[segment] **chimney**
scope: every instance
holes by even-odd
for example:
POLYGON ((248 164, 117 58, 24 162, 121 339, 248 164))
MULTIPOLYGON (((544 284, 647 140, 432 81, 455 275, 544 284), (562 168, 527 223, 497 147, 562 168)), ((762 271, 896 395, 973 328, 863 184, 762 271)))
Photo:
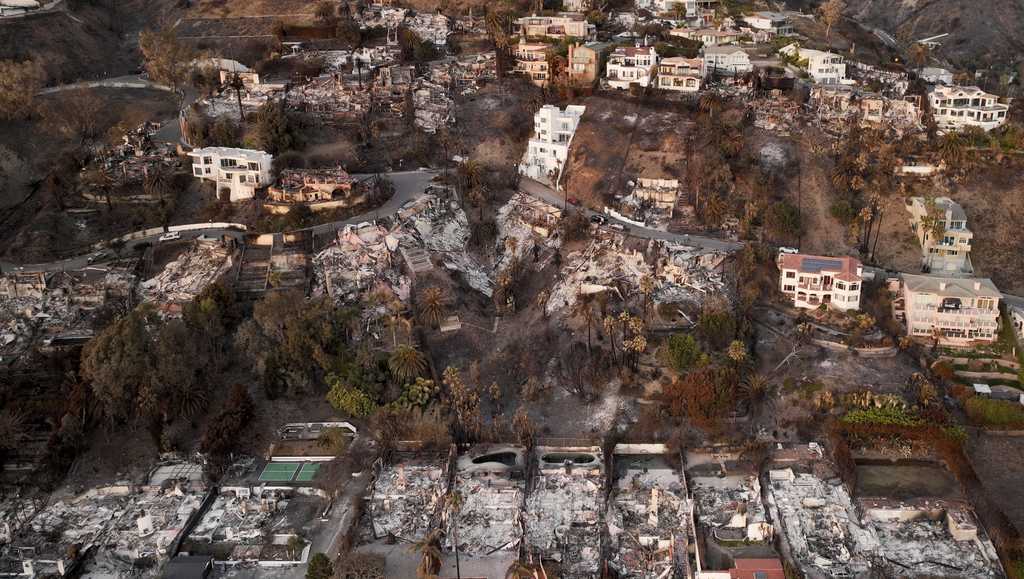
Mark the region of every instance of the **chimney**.
POLYGON ((981 282, 979 281, 975 281, 974 283, 974 287, 975 291, 980 291, 981 287, 981 282))
POLYGON ((939 283, 939 288, 941 291, 945 291, 947 286, 947 282, 943 281, 939 283))

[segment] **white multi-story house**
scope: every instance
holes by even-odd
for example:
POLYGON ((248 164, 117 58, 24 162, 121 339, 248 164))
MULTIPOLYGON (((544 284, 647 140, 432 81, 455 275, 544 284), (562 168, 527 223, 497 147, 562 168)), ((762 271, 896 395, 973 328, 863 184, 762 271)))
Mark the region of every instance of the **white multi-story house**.
POLYGON ((906 208, 910 215, 910 222, 922 248, 922 266, 931 273, 948 275, 973 273, 970 255, 972 245, 973 233, 968 227, 966 214, 961 206, 948 197, 940 197, 930 200, 920 197, 910 197, 906 203, 906 208))
POLYGON ((823 305, 842 311, 858 310, 860 306, 860 298, 863 279, 863 269, 860 261, 852 257, 831 257, 801 254, 781 253, 777 262, 780 272, 780 290, 792 300, 795 307, 805 309, 814 309, 823 305))
POLYGON ((740 30, 709 28, 678 28, 670 30, 669 35, 672 36, 701 42, 705 47, 738 43, 743 34, 740 30))
POLYGON ((525 37, 536 38, 551 38, 558 39, 570 37, 582 40, 592 40, 596 35, 596 25, 587 21, 584 15, 576 13, 561 13, 553 16, 529 16, 518 19, 517 24, 519 34, 525 37))
POLYGON ((902 286, 908 335, 916 338, 937 339, 939 344, 952 346, 965 345, 975 342, 992 342, 997 338, 999 325, 999 304, 1001 293, 991 280, 986 278, 958 278, 904 274, 902 286))
POLYGON ((256 190, 270 184, 271 174, 272 155, 263 151, 223 147, 207 147, 194 150, 188 153, 193 159, 193 175, 201 179, 215 181, 218 196, 226 194, 231 202, 253 198, 256 190))
POLYGON ((705 78, 713 76, 737 76, 745 74, 753 70, 748 53, 736 46, 713 46, 703 49, 703 74, 705 78))
POLYGON ((842 56, 834 53, 802 48, 794 42, 780 49, 779 53, 795 58, 801 67, 805 69, 810 77, 817 83, 824 84, 847 84, 852 82, 846 77, 846 63, 842 56))
POLYGON ((685 18, 690 19, 701 17, 706 11, 713 11, 719 5, 719 0, 636 0, 635 4, 635 8, 660 13, 674 12, 678 6, 685 10, 685 18))
POLYGON ((986 131, 997 128, 1007 121, 1009 105, 998 102, 1000 97, 985 92, 975 86, 950 86, 938 85, 930 88, 928 97, 932 113, 938 128, 945 131, 956 131, 971 126, 976 126, 986 131))
POLYGON ((562 171, 573 136, 586 107, 578 105, 568 105, 564 111, 553 105, 543 105, 534 116, 534 131, 519 169, 520 173, 529 177, 549 184, 558 188, 562 171))
POLYGON ((682 57, 673 57, 664 59, 659 63, 656 82, 657 87, 664 90, 684 92, 697 92, 701 89, 703 60, 699 59, 689 59, 682 57))
POLYGON ((612 88, 627 89, 633 84, 637 84, 642 87, 649 86, 654 76, 659 59, 654 47, 618 47, 609 57, 606 68, 606 79, 612 88))
POLYGON ((777 12, 759 11, 751 15, 745 16, 742 19, 753 29, 769 32, 778 36, 787 36, 793 34, 793 27, 789 24, 787 16, 783 13, 777 12))

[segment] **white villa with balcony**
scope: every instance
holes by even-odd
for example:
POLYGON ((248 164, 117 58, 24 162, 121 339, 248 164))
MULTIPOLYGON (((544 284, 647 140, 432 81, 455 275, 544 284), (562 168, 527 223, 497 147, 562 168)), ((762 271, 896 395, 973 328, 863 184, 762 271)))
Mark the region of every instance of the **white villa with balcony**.
POLYGON ((753 67, 747 52, 736 46, 711 46, 703 49, 703 74, 704 78, 715 76, 739 76, 752 71, 753 67))
POLYGON ((544 105, 535 114, 533 135, 530 139, 524 158, 519 170, 523 175, 558 188, 562 171, 574 133, 587 107, 579 105, 568 105, 564 111, 553 105, 544 105))
POLYGON ((955 346, 968 345, 975 342, 993 342, 998 335, 1001 293, 991 280, 986 278, 958 278, 904 274, 902 287, 908 335, 915 338, 928 339, 937 338, 940 345, 955 346))
POLYGON ((201 179, 215 182, 218 196, 226 194, 231 202, 253 198, 257 189, 267 186, 271 181, 271 173, 272 155, 263 151, 224 147, 207 147, 193 150, 187 154, 193 158, 193 175, 201 179))
POLYGON ((853 257, 832 257, 784 253, 779 256, 778 265, 780 272, 780 290, 792 300, 795 307, 805 309, 814 309, 823 305, 842 311, 859 310, 863 271, 861 262, 853 257))
POLYGON ((622 89, 629 89, 630 85, 637 84, 642 87, 646 87, 650 85, 654 77, 659 60, 658 54, 653 47, 619 47, 610 55, 606 68, 606 80, 611 88, 622 89))
POLYGON ((986 131, 1000 127, 1007 121, 1009 105, 999 102, 999 97, 985 92, 977 87, 971 86, 966 87, 938 85, 930 88, 928 96, 933 116, 940 130, 947 131, 956 131, 971 126, 976 126, 986 131))
POLYGON ((682 57, 670 57, 662 60, 658 66, 656 87, 665 90, 683 92, 699 92, 702 82, 702 68, 703 62, 701 58, 689 59, 682 57))
POLYGON ((847 79, 846 72, 846 63, 842 56, 834 53, 802 48, 798 44, 794 43, 779 49, 779 53, 795 58, 801 67, 805 69, 815 83, 824 84, 852 84, 853 81, 847 79))
POLYGON ((970 274, 974 272, 970 257, 973 233, 967 226, 967 215, 961 206, 948 197, 939 197, 931 200, 920 197, 912 197, 907 200, 906 207, 911 216, 910 222, 922 248, 922 267, 930 273, 947 275, 970 274))

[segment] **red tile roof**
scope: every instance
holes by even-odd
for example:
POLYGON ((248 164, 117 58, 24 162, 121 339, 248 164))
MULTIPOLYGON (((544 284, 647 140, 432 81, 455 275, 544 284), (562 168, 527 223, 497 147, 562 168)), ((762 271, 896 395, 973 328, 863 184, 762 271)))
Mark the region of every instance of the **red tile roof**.
POLYGON ((836 278, 846 281, 859 281, 858 271, 861 267, 861 263, 858 259, 848 256, 834 257, 800 254, 781 254, 779 262, 780 269, 796 270, 802 273, 810 273, 817 274, 823 271, 837 273, 836 278))
POLYGON ((731 579, 755 579, 755 573, 760 572, 767 579, 785 579, 785 573, 780 559, 735 559, 734 566, 730 571, 730 575, 731 579))

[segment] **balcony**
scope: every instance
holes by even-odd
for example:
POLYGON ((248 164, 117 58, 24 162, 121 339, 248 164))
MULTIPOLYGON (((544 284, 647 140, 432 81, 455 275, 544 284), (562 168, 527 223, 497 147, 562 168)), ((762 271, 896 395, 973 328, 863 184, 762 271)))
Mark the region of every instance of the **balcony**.
POLYGON ((816 283, 810 282, 799 282, 796 286, 800 289, 810 291, 832 291, 833 287, 832 283, 824 284, 820 282, 816 283))

